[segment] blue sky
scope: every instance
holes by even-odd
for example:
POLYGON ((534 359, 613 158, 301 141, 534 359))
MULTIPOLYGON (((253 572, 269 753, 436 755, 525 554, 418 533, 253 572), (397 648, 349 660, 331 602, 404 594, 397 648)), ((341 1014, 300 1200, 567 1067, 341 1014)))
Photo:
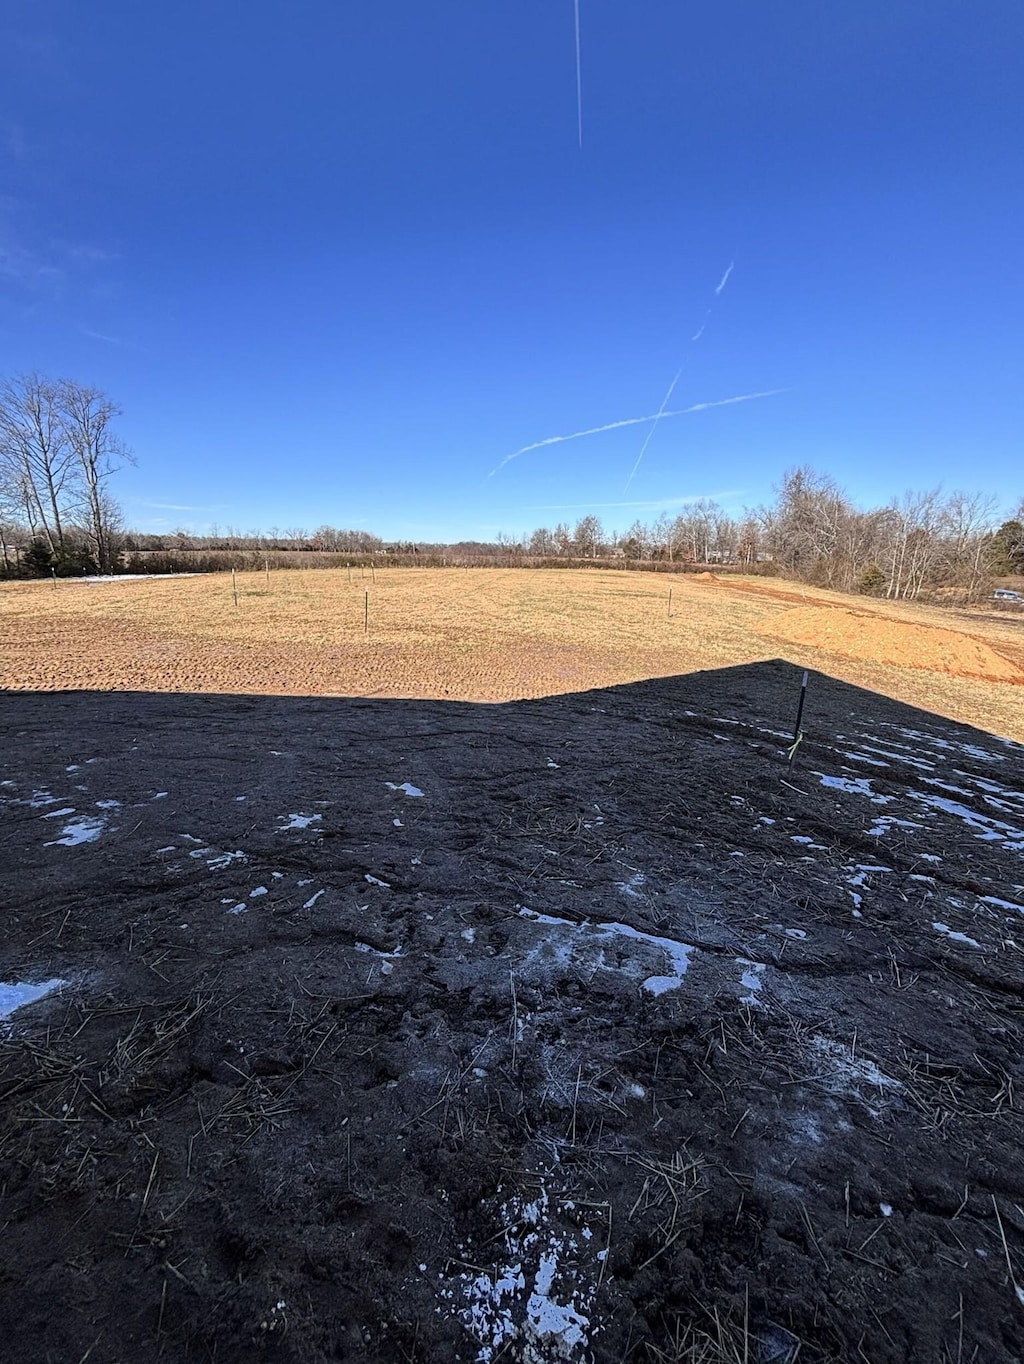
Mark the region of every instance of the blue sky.
POLYGON ((416 539, 492 538, 596 511, 610 528, 710 495, 734 510, 767 499, 784 468, 804 462, 833 475, 862 505, 935 484, 989 492, 1010 506, 1024 494, 1024 11, 1017 0, 790 3, 581 0, 583 145, 578 147, 573 0, 356 0, 140 5, 137 0, 7 0, 0 12, 0 375, 36 369, 103 386, 125 409, 121 428, 139 460, 117 483, 129 522, 141 529, 348 525, 416 539), (682 365, 669 411, 778 388, 776 395, 661 420, 627 485, 650 426, 635 425, 527 452, 488 476, 512 451, 547 438, 655 413, 682 365))

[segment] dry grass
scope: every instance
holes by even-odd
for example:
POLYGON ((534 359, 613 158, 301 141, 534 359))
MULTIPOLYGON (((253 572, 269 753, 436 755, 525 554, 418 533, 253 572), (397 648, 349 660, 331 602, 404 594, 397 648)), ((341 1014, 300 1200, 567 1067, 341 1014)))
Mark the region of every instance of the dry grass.
POLYGON ((801 1352, 801 1342, 789 1333, 770 1328, 767 1337, 752 1333, 749 1321, 749 1306, 745 1305, 741 1312, 732 1314, 718 1310, 696 1309, 697 1320, 677 1319, 660 1342, 648 1342, 646 1347, 649 1364, 756 1364, 760 1361, 771 1360, 775 1364, 796 1364, 801 1352))
POLYGON ((88 585, 76 581, 0 584, 0 686, 15 689, 75 689, 367 695, 499 701, 539 696, 782 657, 935 712, 1024 741, 1024 693, 1019 686, 956 675, 955 671, 930 671, 908 646, 907 665, 844 656, 842 632, 823 632, 820 642, 787 641, 784 614, 808 606, 866 613, 917 630, 937 627, 964 637, 964 658, 976 657, 980 642, 1019 666, 1024 663, 1024 623, 1003 617, 884 603, 763 580, 672 577, 644 573, 389 569, 366 579, 340 571, 292 571, 240 574, 236 609, 229 575, 88 585), (369 632, 363 633, 364 592, 369 589, 369 632), (670 583, 674 592, 671 618, 666 610, 670 583))

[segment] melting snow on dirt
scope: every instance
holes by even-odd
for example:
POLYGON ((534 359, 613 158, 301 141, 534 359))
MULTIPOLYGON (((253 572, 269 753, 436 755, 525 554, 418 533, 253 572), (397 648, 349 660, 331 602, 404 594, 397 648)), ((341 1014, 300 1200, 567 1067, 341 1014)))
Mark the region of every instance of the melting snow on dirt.
POLYGON ((865 796, 874 803, 879 804, 890 803, 893 798, 873 791, 869 779, 861 777, 843 777, 826 775, 818 772, 818 776, 822 785, 828 788, 865 796))
MULTIPOLYGON (((207 860, 207 866, 212 871, 224 870, 235 861, 246 861, 246 856, 240 849, 233 852, 221 853, 207 860)), ((202 856, 208 849, 200 853, 193 853, 189 855, 193 857, 202 856)))
POLYGON ((287 815, 278 816, 279 821, 287 821, 282 824, 280 831, 308 828, 313 823, 321 820, 322 816, 318 814, 309 815, 298 813, 294 813, 287 815))
POLYGON ((934 922, 932 926, 935 931, 944 935, 954 941, 980 949, 982 944, 960 932, 952 930, 950 927, 940 922, 934 922))
POLYGON ((983 841, 1002 842, 1009 851, 1024 851, 1024 830, 976 811, 961 803, 942 797, 909 789, 907 793, 911 798, 925 805, 956 817, 971 827, 981 831, 975 836, 983 841))
POLYGON ((978 897, 982 902, 996 907, 1014 910, 1020 914, 1024 914, 1024 906, 1019 904, 991 896, 982 896, 978 897))
POLYGON ((413 797, 424 797, 424 792, 410 783, 406 782, 398 784, 389 781, 384 783, 391 791, 402 791, 406 796, 413 797))
MULTIPOLYGON (((460 1274, 460 1289, 465 1301, 458 1316, 478 1343, 477 1364, 490 1364, 510 1351, 525 1364, 585 1358, 595 1289, 580 1283, 580 1242, 574 1232, 558 1232, 548 1225, 549 1197, 543 1186, 538 1197, 528 1204, 513 1196, 497 1212, 505 1227, 503 1260, 489 1272, 460 1274)), ((592 1239, 588 1229, 583 1229, 584 1244, 592 1239)), ((601 1251, 593 1259, 600 1261, 601 1251)))
POLYGON ((869 1085, 881 1092, 902 1092, 902 1087, 898 1081, 882 1073, 872 1061, 856 1055, 853 1049, 833 1039, 818 1035, 813 1039, 811 1051, 812 1074, 806 1078, 815 1079, 832 1092, 858 1097, 860 1086, 869 1085))
POLYGON ((0 1019, 6 1020, 18 1009, 42 998, 65 985, 67 981, 55 978, 38 984, 19 982, 8 983, 0 982, 0 1019))
MULTIPOLYGON (((617 922, 576 922, 538 913, 520 905, 517 910, 521 916, 535 923, 569 929, 573 935, 579 935, 581 939, 604 939, 619 936, 658 948, 668 956, 673 968, 671 974, 649 976, 642 981, 642 987, 651 994, 658 995, 679 987, 688 967, 693 947, 674 939, 643 933, 626 924, 617 922)), ((572 955, 571 943, 556 949, 555 955, 560 964, 567 965, 572 955)))
POLYGON ((43 846, 63 846, 70 847, 97 840, 105 828, 105 821, 101 818, 86 816, 81 816, 71 820, 60 830, 62 837, 46 842, 43 846))
POLYGON ((736 958, 736 964, 744 968, 741 977, 741 985, 749 992, 741 998, 741 1003, 749 1005, 755 1005, 759 1002, 755 996, 762 991, 762 983, 759 973, 765 969, 763 964, 759 964, 742 958, 736 958))

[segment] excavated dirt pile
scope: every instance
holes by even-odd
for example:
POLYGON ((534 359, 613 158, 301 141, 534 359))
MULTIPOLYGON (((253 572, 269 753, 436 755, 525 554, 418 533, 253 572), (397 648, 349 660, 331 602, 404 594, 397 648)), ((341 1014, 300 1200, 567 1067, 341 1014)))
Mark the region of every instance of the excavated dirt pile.
POLYGON ((1024 1059, 1024 747, 812 674, 801 745, 785 765, 801 669, 770 663, 504 705, 256 696, 88 693, 6 694, 0 794, 4 935, 0 955, 1 1356, 19 1364, 197 1363, 624 1364, 1021 1363, 1024 1313, 1024 1172, 1020 1150, 1024 1059))
POLYGON ((758 627, 765 635, 817 648, 848 657, 899 667, 920 669, 997 682, 1024 684, 1024 670, 979 639, 961 632, 886 618, 872 614, 830 607, 806 606, 787 611, 766 620, 758 627))

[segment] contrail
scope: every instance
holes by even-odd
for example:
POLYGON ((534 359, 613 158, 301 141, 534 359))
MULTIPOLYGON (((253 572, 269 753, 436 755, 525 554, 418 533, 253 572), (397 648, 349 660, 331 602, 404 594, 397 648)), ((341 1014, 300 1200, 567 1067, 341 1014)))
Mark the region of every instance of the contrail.
MULTIPOLYGON (((690 338, 691 344, 700 340, 712 315, 717 300, 725 288, 736 262, 731 261, 714 291, 715 296, 706 310, 704 317, 696 332, 690 338)), ((641 463, 647 448, 656 430, 657 419, 645 439, 643 445, 626 482, 624 492, 628 489, 641 463)), ((687 353, 669 389, 662 407, 666 405, 669 397, 676 386, 689 357, 687 353)))
POLYGON ((671 418, 713 408, 745 402, 776 395, 789 391, 788 389, 774 389, 735 396, 720 400, 696 403, 683 409, 664 411, 649 415, 620 420, 566 435, 554 436, 525 446, 503 458, 487 476, 492 477, 510 462, 524 454, 545 447, 635 425, 658 421, 663 418, 671 418))
POLYGON ((579 146, 582 151, 583 131, 582 116, 581 50, 580 29, 580 15, 579 0, 574 0, 575 38, 576 68, 576 79, 578 114, 578 134, 579 146))
POLYGON ((627 492, 660 420, 683 371, 683 366, 680 366, 667 391, 656 416, 646 436, 640 452, 627 480, 623 492, 627 492))

